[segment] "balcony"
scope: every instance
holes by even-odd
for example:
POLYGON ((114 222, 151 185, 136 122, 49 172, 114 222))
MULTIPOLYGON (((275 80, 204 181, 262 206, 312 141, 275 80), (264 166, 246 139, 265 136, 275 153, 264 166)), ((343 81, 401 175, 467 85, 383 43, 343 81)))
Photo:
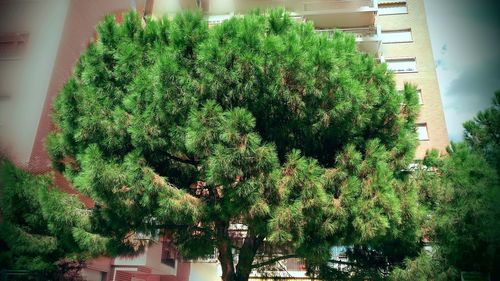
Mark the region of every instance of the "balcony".
POLYGON ((370 26, 374 25, 375 21, 375 18, 378 8, 376 0, 346 0, 334 1, 331 0, 327 1, 301 1, 302 3, 296 7, 294 11, 303 16, 308 20, 312 20, 317 28, 350 28, 370 26))
POLYGON ((367 27, 352 28, 334 29, 319 29, 315 32, 322 33, 327 33, 330 37, 337 30, 352 33, 355 37, 359 50, 361 51, 378 57, 380 53, 382 43, 381 34, 381 30, 380 26, 371 26, 367 27))
POLYGON ((263 10, 273 8, 280 8, 278 7, 284 8, 290 11, 292 11, 287 7, 289 6, 289 2, 296 2, 296 0, 291 0, 293 1, 287 0, 234 0, 236 3, 236 11, 239 13, 246 13, 251 10, 254 9, 259 9, 263 10))
POLYGON ((253 9, 264 9, 282 7, 292 13, 313 21, 318 28, 345 28, 369 26, 374 24, 376 12, 378 11, 377 0, 201 0, 201 6, 205 13, 209 15, 243 14, 253 9))
POLYGON ((222 15, 209 15, 205 17, 208 22, 209 26, 217 25, 222 23, 227 20, 231 19, 234 15, 235 14, 224 14, 222 15))
POLYGON ((317 28, 348 28, 370 26, 374 24, 376 14, 378 10, 377 0, 157 0, 154 1, 153 14, 157 16, 168 14, 173 14, 186 9, 196 9, 201 8, 205 14, 210 16, 217 15, 225 16, 233 14, 243 14, 253 9, 264 9, 282 7, 295 14, 308 20, 312 20, 317 28))
POLYGON ((167 15, 171 16, 183 10, 195 10, 199 8, 199 3, 194 0, 154 0, 153 5, 152 12, 153 16, 158 18, 167 15))

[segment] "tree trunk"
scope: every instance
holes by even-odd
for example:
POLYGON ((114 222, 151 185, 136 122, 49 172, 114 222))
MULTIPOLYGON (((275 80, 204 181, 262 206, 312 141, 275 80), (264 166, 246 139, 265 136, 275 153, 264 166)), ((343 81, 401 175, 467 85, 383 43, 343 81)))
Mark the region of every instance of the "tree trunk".
POLYGON ((236 267, 236 281, 247 281, 251 272, 253 263, 256 253, 263 241, 263 238, 248 234, 240 250, 239 258, 238 263, 236 267))
POLYGON ((221 264, 222 272, 222 281, 247 281, 251 272, 254 259, 257 252, 264 239, 260 237, 250 234, 250 229, 239 252, 238 264, 235 269, 230 237, 228 231, 229 223, 225 222, 216 222, 217 247, 219 252, 218 258, 221 264))
POLYGON ((236 277, 232 252, 231 243, 228 231, 229 223, 227 222, 218 221, 216 224, 216 232, 217 248, 219 253, 218 258, 221 264, 222 272, 222 280, 227 281, 235 281, 236 277))

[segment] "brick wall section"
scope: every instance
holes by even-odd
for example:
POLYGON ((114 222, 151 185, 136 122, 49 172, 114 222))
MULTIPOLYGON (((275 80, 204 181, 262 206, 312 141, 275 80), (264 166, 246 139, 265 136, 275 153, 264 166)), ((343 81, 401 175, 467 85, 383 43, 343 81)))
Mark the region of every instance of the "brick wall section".
POLYGON ((383 44, 383 55, 386 59, 400 57, 416 57, 417 67, 417 73, 409 73, 395 74, 395 78, 398 88, 402 88, 405 82, 409 82, 416 85, 422 90, 423 102, 418 120, 418 123, 427 123, 429 137, 429 141, 420 141, 417 151, 416 158, 420 159, 424 157, 427 150, 433 148, 438 149, 444 153, 446 147, 449 143, 448 136, 440 93, 432 50, 428 30, 424 4, 424 0, 407 0, 408 14, 390 15, 381 15, 377 16, 377 23, 381 25, 382 30, 398 30, 411 28, 413 38, 413 42, 409 43, 399 43, 383 44))
MULTIPOLYGON (((91 41, 94 40, 96 26, 102 20, 105 15, 112 14, 120 15, 123 12, 129 10, 133 1, 113 0, 87 0, 83 1, 79 0, 71 0, 59 49, 48 90, 34 143, 29 163, 29 170, 35 172, 44 172, 50 170, 50 161, 44 146, 45 139, 49 132, 54 128, 50 116, 53 100, 72 73, 75 63, 91 41)), ((140 14, 143 11, 146 0, 136 0, 136 7, 140 14)))

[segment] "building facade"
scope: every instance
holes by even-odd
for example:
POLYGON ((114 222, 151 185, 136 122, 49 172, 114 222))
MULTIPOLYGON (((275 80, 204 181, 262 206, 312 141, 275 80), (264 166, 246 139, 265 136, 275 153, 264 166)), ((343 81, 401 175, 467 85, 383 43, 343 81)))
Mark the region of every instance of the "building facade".
POLYGON ((399 1, 392 0, 388 1, 379 1, 376 23, 381 27, 382 55, 389 68, 395 72, 395 80, 398 88, 402 89, 405 82, 411 83, 417 86, 421 106, 420 115, 417 122, 417 129, 419 144, 416 155, 417 159, 423 158, 427 150, 434 148, 444 151, 449 142, 435 66, 427 24, 424 4, 424 0, 417 0, 399 1))
MULTIPOLYGON (((416 158, 421 159, 429 148, 435 148, 443 152, 448 144, 448 139, 443 110, 427 26, 423 0, 214 0, 0 0, 0 146, 2 153, 24 168, 37 174, 50 171, 50 162, 44 147, 44 141, 52 126, 50 115, 52 101, 70 75, 80 55, 95 37, 95 26, 106 14, 115 14, 119 20, 124 11, 135 9, 139 14, 157 17, 174 14, 185 9, 202 10, 209 24, 213 25, 256 8, 283 7, 299 20, 312 21, 319 32, 328 33, 340 29, 354 34, 360 50, 376 57, 394 71, 394 77, 397 87, 401 89, 406 82, 416 85, 419 90, 421 109, 417 124, 419 143, 416 158)), ((82 275, 88 280, 125 280, 129 281, 176 280, 218 280, 215 258, 196 263, 183 262, 171 252, 172 248, 164 236, 147 248, 145 253, 135 257, 101 258, 89 262, 82 275)), ((287 261, 284 265, 285 277, 304 277, 302 264, 296 261, 287 261)), ((56 175, 57 182, 65 192, 76 193, 61 175, 56 175)), ((93 203, 82 195, 82 199, 89 207, 93 203)))

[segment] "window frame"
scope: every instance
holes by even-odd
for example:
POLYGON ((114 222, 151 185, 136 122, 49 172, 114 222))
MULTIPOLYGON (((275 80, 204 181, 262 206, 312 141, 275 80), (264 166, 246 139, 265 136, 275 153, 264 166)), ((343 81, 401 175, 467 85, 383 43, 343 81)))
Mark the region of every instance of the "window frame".
POLYGON ((408 43, 412 43, 414 42, 413 35, 411 28, 406 28, 408 29, 387 30, 382 30, 381 33, 381 38, 382 44, 389 44, 408 43), (403 32, 407 32, 405 31, 409 32, 410 36, 410 40, 402 41, 390 41, 384 42, 384 33, 390 33, 403 32))
POLYGON ((409 14, 408 3, 405 1, 399 1, 401 2, 383 3, 378 3, 378 10, 377 14, 380 16, 399 15, 409 14), (381 13, 382 10, 383 12, 384 6, 396 6, 400 4, 403 4, 402 8, 405 8, 405 11, 401 12, 397 12, 381 13))
POLYGON ((430 139, 429 132, 428 128, 427 123, 417 123, 416 126, 417 137, 418 141, 429 141, 430 139), (424 128, 425 130, 425 138, 421 138, 420 132, 419 128, 424 128))
POLYGON ((103 271, 100 271, 100 277, 101 281, 106 281, 108 276, 108 273, 103 271))
POLYGON ((178 254, 171 240, 163 240, 162 243, 161 253, 160 262, 162 264, 170 267, 175 269, 177 265, 177 260, 178 254))
POLYGON ((417 92, 419 100, 419 105, 423 105, 424 104, 424 100, 422 92, 423 91, 419 88, 418 90, 417 88, 417 92))
POLYGON ((385 58, 385 62, 387 65, 389 70, 393 71, 395 74, 414 73, 418 73, 418 65, 416 57, 393 57, 391 58, 385 58), (389 62, 393 62, 395 61, 414 61, 415 63, 415 69, 413 70, 405 70, 397 71, 389 68, 389 62))
POLYGON ((0 33, 0 61, 13 60, 17 60, 21 59, 24 54, 29 38, 29 32, 9 32, 7 33, 0 33))

